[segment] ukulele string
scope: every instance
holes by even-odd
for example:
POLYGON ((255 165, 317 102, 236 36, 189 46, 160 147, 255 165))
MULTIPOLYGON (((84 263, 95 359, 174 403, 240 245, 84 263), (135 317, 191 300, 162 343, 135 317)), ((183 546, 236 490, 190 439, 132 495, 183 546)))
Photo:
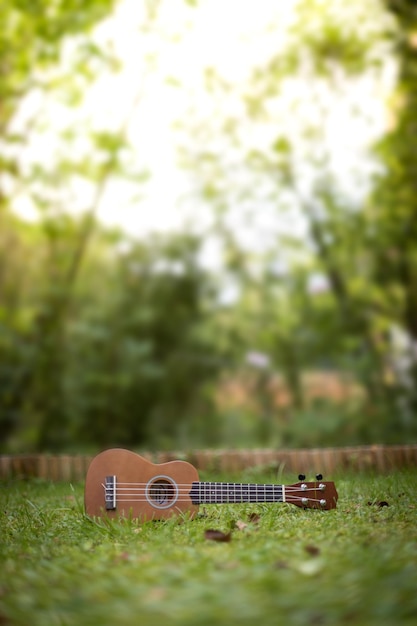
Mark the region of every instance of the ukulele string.
POLYGON ((127 492, 137 493, 161 490, 189 493, 193 490, 200 493, 231 493, 256 493, 260 495, 262 492, 267 493, 272 493, 285 490, 285 494, 289 495, 293 493, 302 494, 320 491, 319 488, 310 487, 302 490, 298 488, 278 485, 259 485, 246 487, 246 485, 230 485, 218 483, 209 486, 195 487, 189 484, 153 483, 144 483, 140 486, 133 486, 131 485, 124 487, 117 483, 114 487, 106 485, 102 483, 101 485, 105 491, 108 490, 117 494, 121 494, 127 492))
MULTIPOLYGON (((159 482, 159 476, 157 481, 152 482, 153 479, 147 482, 139 482, 135 483, 125 482, 120 482, 116 481, 114 489, 118 490, 131 489, 144 489, 151 487, 167 487, 189 489, 195 487, 205 489, 234 489, 238 490, 248 488, 256 490, 269 489, 281 489, 284 487, 286 493, 292 492, 303 493, 310 491, 317 491, 320 487, 307 487, 303 489, 295 485, 267 484, 241 483, 201 482, 181 483, 171 482, 167 480, 159 482)), ((112 486, 101 483, 102 488, 113 488, 112 486)))
MULTIPOLYGON (((240 500, 234 503, 232 500, 218 501, 202 500, 196 503, 196 505, 221 504, 272 504, 281 503, 279 504, 288 503, 290 504, 295 503, 300 503, 301 499, 300 497, 295 497, 291 498, 286 498, 285 501, 281 500, 266 500, 264 501, 256 499, 240 500)), ((117 499, 117 503, 148 502, 152 504, 146 497, 128 497, 119 499, 117 499)), ((189 498, 177 498, 172 504, 183 503, 194 504, 189 498)), ((320 503, 322 500, 315 498, 308 498, 307 504, 316 503, 320 503)))
MULTIPOLYGON (((154 496, 169 499, 175 499, 175 502, 189 502, 191 495, 190 484, 166 483, 161 484, 143 483, 117 483, 114 489, 114 494, 118 503, 139 501, 137 502, 147 501, 154 496), (123 488, 119 485, 128 485, 123 488)), ((239 484, 233 484, 234 491, 232 491, 227 483, 213 483, 208 491, 203 489, 197 494, 202 503, 210 504, 210 498, 225 498, 227 503, 234 504, 233 499, 239 499, 238 503, 275 502, 268 500, 259 500, 263 497, 283 497, 282 485, 251 485, 255 490, 242 491, 239 484)), ((289 503, 298 502, 311 492, 317 493, 317 488, 309 487, 301 491, 298 487, 285 486, 285 501, 289 503)), ((309 503, 320 502, 321 498, 307 497, 309 503)), ((103 483, 105 493, 107 488, 103 483)), ((203 486, 207 484, 201 482, 203 486)))

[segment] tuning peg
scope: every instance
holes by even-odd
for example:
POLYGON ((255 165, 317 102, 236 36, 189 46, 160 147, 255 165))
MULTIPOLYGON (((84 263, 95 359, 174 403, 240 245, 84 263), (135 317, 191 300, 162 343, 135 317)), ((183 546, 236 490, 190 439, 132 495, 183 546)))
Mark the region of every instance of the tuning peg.
POLYGON ((298 478, 300 481, 304 481, 306 477, 304 474, 300 474, 299 473, 298 478))
POLYGON ((316 475, 316 480, 319 481, 323 479, 323 475, 320 473, 316 475))

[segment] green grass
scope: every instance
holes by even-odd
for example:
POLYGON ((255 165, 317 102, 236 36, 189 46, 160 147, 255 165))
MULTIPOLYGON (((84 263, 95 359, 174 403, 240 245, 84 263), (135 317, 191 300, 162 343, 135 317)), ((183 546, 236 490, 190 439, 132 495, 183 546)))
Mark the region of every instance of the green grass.
MULTIPOLYGON (((17 626, 112 625, 243 625, 325 625, 346 624, 355 626, 412 624, 417 622, 417 542, 416 473, 398 473, 389 476, 349 475, 336 480, 339 496, 338 508, 333 511, 302 510, 290 505, 213 505, 205 507, 198 519, 148 523, 91 521, 83 513, 83 485, 54 484, 39 482, 1 483, 0 624, 17 626), (227 543, 206 540, 206 529, 231 530, 233 539, 227 543), (251 511, 259 514, 259 523, 247 522, 251 511), (384 499, 390 506, 377 506, 384 499)), ((270 482, 271 475, 248 473, 238 479, 270 482)), ((211 475, 202 479, 218 479, 211 475)))

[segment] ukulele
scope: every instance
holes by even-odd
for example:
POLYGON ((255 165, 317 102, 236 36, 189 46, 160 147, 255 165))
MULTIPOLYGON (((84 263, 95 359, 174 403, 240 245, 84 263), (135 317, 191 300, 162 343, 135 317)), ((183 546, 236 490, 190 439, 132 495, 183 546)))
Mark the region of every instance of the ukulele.
POLYGON ((122 449, 109 449, 94 457, 87 471, 85 487, 85 508, 88 516, 99 516, 137 518, 142 521, 165 519, 177 514, 188 513, 192 517, 197 513, 199 504, 238 503, 264 502, 269 503, 288 503, 304 508, 328 510, 336 507, 338 496, 334 482, 301 482, 290 485, 229 483, 217 482, 200 482, 197 471, 190 463, 183 461, 172 461, 160 464, 155 464, 130 451, 122 449))

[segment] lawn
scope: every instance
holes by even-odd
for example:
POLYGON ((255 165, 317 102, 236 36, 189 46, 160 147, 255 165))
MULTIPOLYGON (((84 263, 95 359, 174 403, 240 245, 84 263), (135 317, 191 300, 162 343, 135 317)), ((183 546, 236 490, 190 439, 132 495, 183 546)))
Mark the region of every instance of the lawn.
MULTIPOLYGON (((335 480, 339 494, 338 508, 331 511, 303 510, 289 504, 210 505, 201 508, 198 518, 145 523, 93 521, 85 516, 83 508, 83 485, 32 481, 2 483, 0 581, 0 624, 18 626, 111 625, 206 625, 257 624, 324 625, 347 624, 351 626, 417 624, 417 542, 416 473, 408 471, 385 476, 352 474, 326 478, 335 480), (214 541, 208 530, 222 531, 230 541, 214 541)), ((250 470, 237 478, 246 482, 294 482, 294 478, 272 476, 271 472, 250 470)), ((225 478, 206 474, 200 477, 206 481, 225 478)))

